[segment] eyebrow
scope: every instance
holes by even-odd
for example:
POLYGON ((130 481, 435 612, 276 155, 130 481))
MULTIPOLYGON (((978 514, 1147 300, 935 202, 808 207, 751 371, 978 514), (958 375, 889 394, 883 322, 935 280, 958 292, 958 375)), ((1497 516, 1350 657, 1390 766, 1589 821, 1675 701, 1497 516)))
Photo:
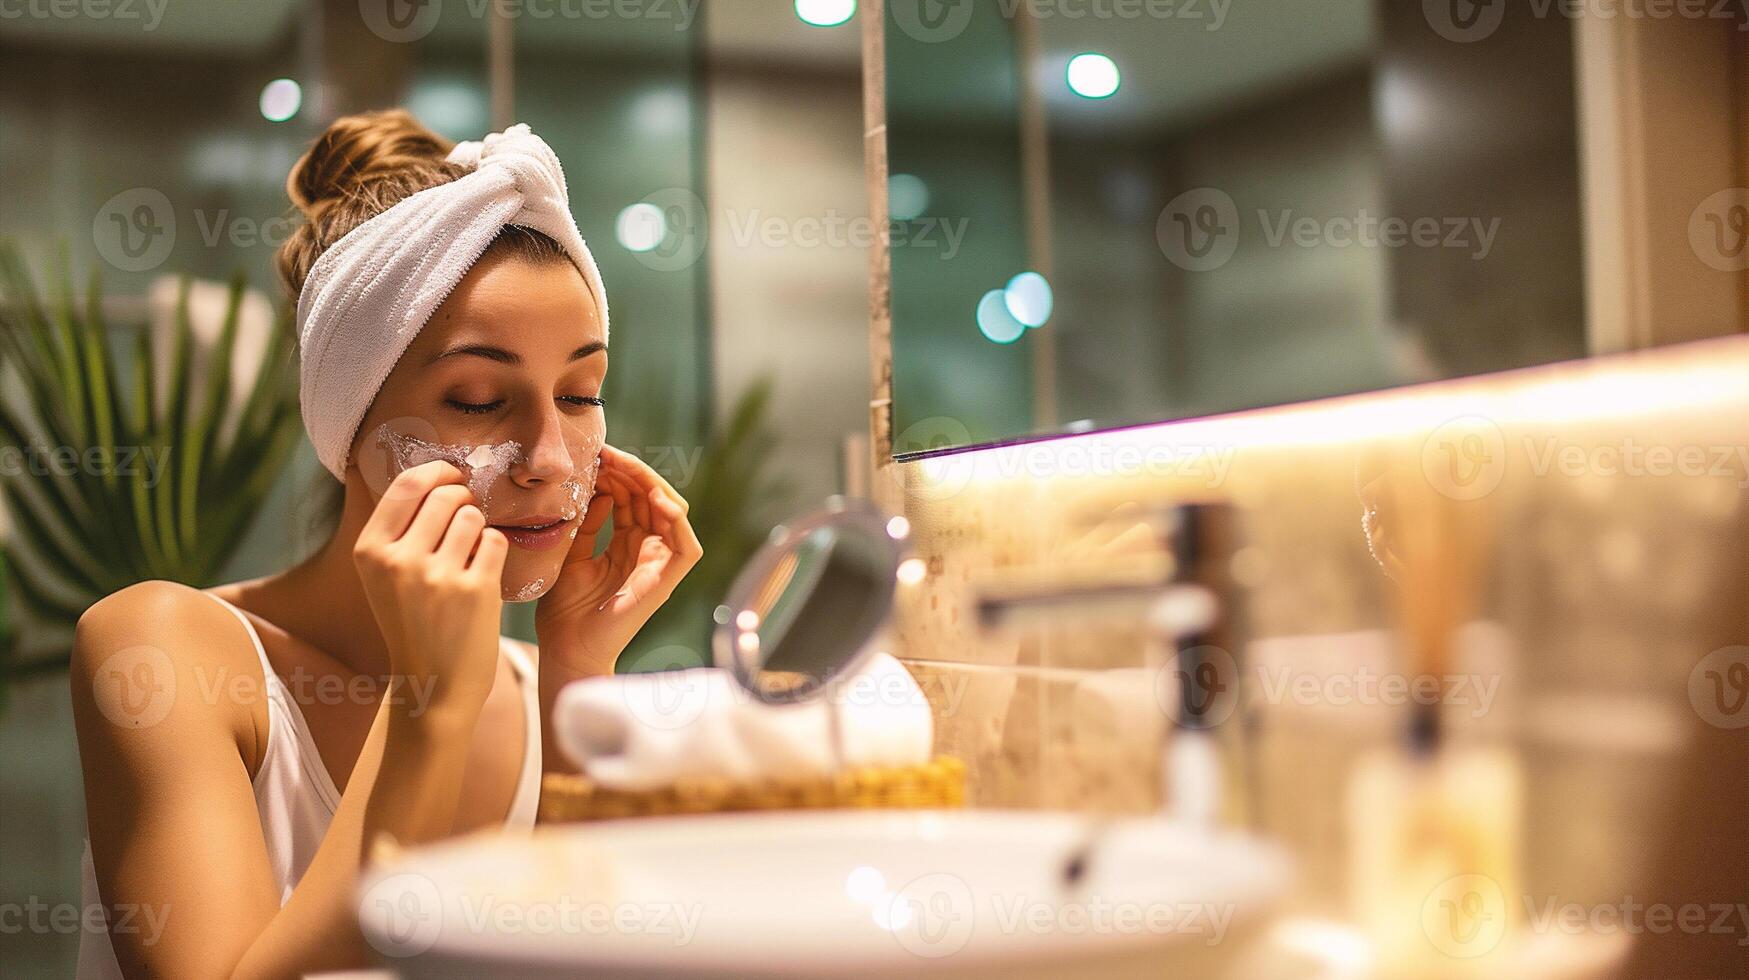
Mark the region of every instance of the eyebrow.
MULTIPOLYGON (((521 356, 511 351, 494 346, 479 344, 464 344, 447 349, 432 358, 428 363, 433 363, 454 356, 475 356, 510 365, 519 365, 523 363, 521 356)), ((599 340, 581 346, 571 353, 568 362, 573 362, 607 350, 607 345, 599 340)))

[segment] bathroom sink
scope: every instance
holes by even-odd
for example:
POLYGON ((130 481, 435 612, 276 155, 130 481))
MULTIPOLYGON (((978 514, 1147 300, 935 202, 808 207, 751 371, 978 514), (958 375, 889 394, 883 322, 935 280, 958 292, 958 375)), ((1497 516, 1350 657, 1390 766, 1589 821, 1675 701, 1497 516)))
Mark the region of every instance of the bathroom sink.
POLYGON ((360 918, 371 943, 403 977, 608 977, 887 976, 1002 977, 1186 976, 1214 980, 1260 935, 1288 885, 1289 861, 1276 848, 1242 836, 1206 833, 1154 818, 1121 819, 1106 825, 1077 883, 1066 884, 1062 868, 1090 831, 1088 819, 1060 812, 972 811, 848 811, 673 817, 539 828, 532 836, 478 836, 416 850, 372 871, 361 888, 360 918))

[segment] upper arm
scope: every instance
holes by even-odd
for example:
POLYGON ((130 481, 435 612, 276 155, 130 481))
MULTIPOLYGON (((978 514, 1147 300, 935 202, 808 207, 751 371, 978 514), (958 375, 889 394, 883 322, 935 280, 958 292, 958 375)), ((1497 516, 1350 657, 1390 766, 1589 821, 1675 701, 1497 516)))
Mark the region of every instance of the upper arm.
POLYGON ((111 914, 113 947, 125 972, 184 977, 226 976, 279 908, 243 750, 262 686, 242 625, 217 603, 181 585, 148 581, 99 601, 83 615, 76 631, 70 681, 83 772, 92 855, 102 901, 111 914))

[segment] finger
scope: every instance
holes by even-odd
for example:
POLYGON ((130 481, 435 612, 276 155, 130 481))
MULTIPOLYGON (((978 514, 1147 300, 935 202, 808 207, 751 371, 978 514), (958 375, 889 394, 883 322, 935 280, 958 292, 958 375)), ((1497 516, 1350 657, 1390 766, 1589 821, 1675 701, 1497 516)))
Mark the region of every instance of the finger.
POLYGON ((619 568, 630 569, 635 563, 639 548, 646 537, 650 536, 647 530, 634 524, 616 525, 606 553, 619 568))
POLYGON ((602 479, 598 486, 605 486, 612 501, 612 515, 616 531, 633 526, 634 518, 631 501, 633 494, 624 478, 615 473, 604 470, 602 479))
POLYGON ((642 487, 659 487, 665 494, 679 504, 683 512, 689 509, 689 504, 685 499, 660 472, 639 458, 609 446, 604 448, 603 457, 605 462, 610 459, 609 452, 614 465, 620 467, 622 471, 642 487))
POLYGON ((624 608, 641 604, 653 598, 659 601, 665 600, 672 593, 673 583, 668 582, 667 572, 672 554, 669 548, 659 538, 645 537, 637 554, 636 563, 617 592, 615 598, 621 600, 619 607, 624 608))
POLYGON ((611 494, 598 493, 591 499, 580 525, 579 536, 594 535, 604 527, 613 510, 613 499, 611 494))
POLYGON ((435 460, 405 470, 394 479, 379 501, 360 533, 360 541, 383 542, 396 540, 404 534, 414 519, 427 495, 438 486, 463 483, 464 478, 459 468, 445 461, 435 460))
MULTIPOLYGON (((646 493, 651 484, 630 467, 630 462, 621 462, 611 469, 603 470, 626 497, 627 512, 624 516, 627 523, 650 529, 650 517, 646 493)), ((638 462, 627 454, 620 453, 618 458, 624 461, 638 462)), ((622 516, 616 511, 616 525, 622 516)))
POLYGON ((633 517, 638 526, 654 531, 648 495, 645 488, 646 484, 628 474, 628 480, 631 492, 633 517))
POLYGON ((501 578, 508 549, 508 540, 504 533, 495 528, 487 527, 480 534, 478 547, 468 568, 469 573, 484 579, 496 580, 501 578))
POLYGON ((615 449, 611 455, 603 451, 604 471, 610 473, 626 487, 632 498, 632 519, 643 526, 650 527, 650 517, 646 493, 660 483, 660 477, 643 461, 628 453, 615 449))
POLYGON ((663 531, 663 537, 675 553, 688 560, 688 565, 695 562, 703 553, 702 545, 680 505, 660 492, 653 492, 651 498, 654 508, 665 518, 667 526, 663 531))
POLYGON ((652 530, 667 539, 673 530, 674 521, 681 516, 679 506, 660 488, 650 488, 643 494, 651 509, 652 530))
POLYGON ((456 511, 443 535, 437 550, 438 559, 457 568, 467 568, 469 558, 480 540, 480 535, 486 526, 484 515, 476 505, 465 504, 456 511))
POLYGON ((435 552, 458 510, 464 506, 474 503, 473 493, 464 485, 444 485, 436 488, 429 493, 412 523, 401 537, 399 543, 411 549, 435 552))

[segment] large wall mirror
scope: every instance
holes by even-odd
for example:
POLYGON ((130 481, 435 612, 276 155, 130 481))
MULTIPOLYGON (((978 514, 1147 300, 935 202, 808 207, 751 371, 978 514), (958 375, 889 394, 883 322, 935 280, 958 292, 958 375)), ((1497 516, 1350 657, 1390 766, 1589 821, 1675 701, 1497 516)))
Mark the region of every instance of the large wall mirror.
POLYGON ((892 285, 894 453, 900 459, 951 447, 1227 412, 1584 357, 1596 348, 1588 312, 1585 209, 1575 20, 1498 3, 1301 0, 887 0, 884 22, 892 285))

